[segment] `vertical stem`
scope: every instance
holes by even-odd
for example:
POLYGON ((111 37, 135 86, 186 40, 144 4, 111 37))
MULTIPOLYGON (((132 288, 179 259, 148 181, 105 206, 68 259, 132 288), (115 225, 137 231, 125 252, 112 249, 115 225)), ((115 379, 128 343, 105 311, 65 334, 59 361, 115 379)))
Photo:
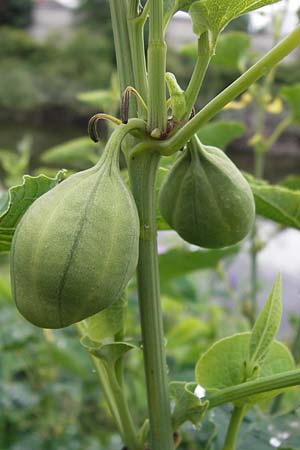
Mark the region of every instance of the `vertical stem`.
MULTIPOLYGON (((127 21, 127 0, 109 0, 111 18, 113 30, 115 51, 116 57, 120 89, 121 95, 126 87, 134 85, 134 79, 132 65, 130 45, 127 21)), ((133 110, 134 102, 132 102, 129 116, 133 117, 133 110)))
MULTIPOLYGON (((134 86, 138 91, 144 100, 147 101, 148 85, 147 76, 145 55, 144 40, 144 19, 138 16, 138 2, 133 1, 129 6, 128 25, 132 61, 134 78, 134 86)), ((139 117, 145 118, 145 113, 143 109, 138 104, 139 112, 139 117)))
POLYGON ((158 128, 161 132, 165 131, 167 120, 166 95, 165 73, 166 71, 166 45, 164 40, 163 21, 163 4, 162 0, 150 0, 150 11, 149 34, 148 57, 148 79, 149 83, 148 98, 148 107, 149 111, 148 116, 148 127, 149 131, 158 128))
POLYGON ((210 48, 209 43, 208 33, 203 33, 198 41, 198 55, 195 67, 191 78, 185 93, 187 110, 189 116, 194 105, 196 101, 204 79, 211 57, 211 52, 210 48))
POLYGON ((121 414, 122 424, 124 430, 124 434, 123 441, 126 446, 129 450, 144 450, 140 448, 138 439, 136 431, 128 405, 127 401, 125 397, 124 389, 120 385, 117 378, 115 372, 107 371, 109 374, 110 385, 113 393, 118 410, 121 414))
MULTIPOLYGON (((107 376, 103 363, 98 359, 90 354, 89 355, 94 366, 105 398, 109 409, 118 430, 122 439, 124 440, 124 432, 120 416, 115 400, 114 400, 107 376)), ((79 322, 76 326, 78 333, 80 337, 84 336, 84 329, 79 322)))
POLYGON ((235 406, 233 411, 227 432, 224 445, 222 450, 235 450, 237 442, 238 433, 245 414, 245 407, 237 407, 235 406))
POLYGON ((155 196, 155 186, 157 170, 160 158, 158 154, 148 151, 137 156, 133 156, 130 161, 129 170, 132 188, 139 214, 141 230, 139 252, 139 260, 137 272, 140 310, 145 370, 147 386, 148 408, 149 409, 151 450, 171 450, 173 446, 167 378, 167 370, 160 298, 159 274, 158 265, 155 196))
MULTIPOLYGON (((251 297, 250 295, 252 309, 249 317, 252 325, 254 325, 257 311, 257 302, 258 280, 257 247, 256 243, 257 237, 257 223, 255 219, 251 235, 251 248, 250 252, 251 258, 251 297)), ((264 97, 269 87, 269 77, 266 77, 264 81, 263 86, 256 98, 255 125, 255 129, 254 131, 256 135, 262 136, 265 122, 264 97)), ((264 174, 265 158, 265 152, 260 141, 259 141, 254 148, 254 176, 257 178, 263 178, 264 174)))

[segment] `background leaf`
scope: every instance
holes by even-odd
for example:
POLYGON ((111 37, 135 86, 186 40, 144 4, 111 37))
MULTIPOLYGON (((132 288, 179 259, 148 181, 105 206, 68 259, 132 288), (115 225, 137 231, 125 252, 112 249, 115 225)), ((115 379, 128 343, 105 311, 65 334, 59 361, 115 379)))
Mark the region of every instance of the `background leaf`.
POLYGON ((41 157, 41 161, 45 163, 57 164, 61 166, 66 165, 81 169, 89 166, 96 163, 99 158, 99 144, 92 142, 91 138, 85 137, 81 137, 69 141, 51 148, 44 152, 41 157))
POLYGON ((159 256, 160 275, 162 283, 168 282, 174 278, 181 276, 193 271, 204 269, 215 268, 218 264, 220 260, 226 257, 236 255, 239 249, 238 245, 224 249, 214 250, 203 250, 193 251, 182 249, 173 249, 159 256))
POLYGON ((250 54, 251 43, 251 39, 249 35, 242 32, 237 31, 233 32, 228 32, 221 35, 218 40, 216 48, 215 54, 212 59, 211 63, 226 69, 240 72, 244 71, 246 62, 248 61, 250 54))
POLYGON ((285 179, 280 180, 280 185, 287 188, 292 190, 296 190, 300 191, 300 176, 294 175, 290 175, 284 178, 285 179))
POLYGON ((281 88, 279 93, 282 98, 287 102, 291 110, 294 120, 299 121, 300 119, 300 83, 299 83, 289 86, 285 86, 281 88))
POLYGON ((233 121, 217 120, 219 121, 214 121, 202 127, 198 133, 199 138, 203 144, 220 148, 224 150, 228 145, 231 142, 242 135, 246 130, 246 126, 242 122, 238 121, 233 121))
POLYGON ((300 227, 300 190, 292 190, 280 185, 271 185, 262 180, 257 180, 250 175, 246 174, 246 177, 251 187, 255 199, 256 209, 256 213, 279 224, 299 229, 300 227))
POLYGON ((16 227, 19 221, 30 205, 39 197, 62 181, 65 175, 65 171, 63 170, 58 172, 55 178, 50 178, 44 175, 40 175, 36 177, 32 177, 27 175, 24 176, 22 185, 14 186, 8 190, 1 202, 0 219, 0 253, 9 251, 13 235, 16 227))
POLYGON ((272 288, 272 290, 264 307, 256 320, 252 330, 249 345, 249 360, 251 365, 260 364, 262 363, 267 354, 280 326, 282 311, 281 277, 279 274, 272 288))

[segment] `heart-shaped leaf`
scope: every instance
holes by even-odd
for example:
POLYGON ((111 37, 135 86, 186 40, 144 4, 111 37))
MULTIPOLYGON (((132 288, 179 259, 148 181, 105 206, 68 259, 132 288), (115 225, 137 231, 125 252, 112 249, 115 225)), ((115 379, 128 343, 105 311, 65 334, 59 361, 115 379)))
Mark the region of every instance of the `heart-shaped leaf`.
MULTIPOLYGON (((220 340, 210 347, 208 351, 201 356, 196 365, 196 382, 202 386, 208 391, 217 391, 222 389, 240 384, 244 381, 244 370, 246 361, 249 359, 249 344, 252 333, 248 332, 234 335, 220 340)), ((269 351, 261 365, 260 370, 257 374, 258 378, 261 378, 294 369, 295 366, 293 358, 288 348, 278 341, 273 341, 270 347, 269 351)), ((278 394, 278 390, 256 395, 250 398, 245 399, 235 402, 239 405, 246 404, 249 406, 271 398, 278 394)))
POLYGON ((234 19, 248 12, 270 4, 276 3, 281 0, 218 0, 217 2, 214 0, 201 0, 193 3, 189 10, 192 20, 194 33, 199 37, 205 32, 210 31, 212 47, 215 48, 215 47, 219 33, 234 19))

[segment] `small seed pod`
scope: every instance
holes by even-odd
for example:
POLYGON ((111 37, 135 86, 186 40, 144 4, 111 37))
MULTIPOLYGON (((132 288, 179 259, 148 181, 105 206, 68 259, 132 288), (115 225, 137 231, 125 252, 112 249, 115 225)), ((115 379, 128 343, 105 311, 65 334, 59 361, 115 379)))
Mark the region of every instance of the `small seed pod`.
POLYGON ((196 136, 175 162, 161 188, 159 199, 159 203, 161 214, 170 226, 185 240, 190 243, 206 248, 221 248, 235 244, 243 239, 252 228, 255 215, 255 206, 253 196, 250 187, 241 173, 224 152, 217 148, 202 145, 196 136))
POLYGON ((17 227, 12 245, 11 256, 11 278, 13 294, 17 306, 22 315, 33 324, 45 328, 61 328, 84 319, 104 309, 114 303, 120 296, 136 268, 138 256, 139 222, 137 211, 132 195, 121 178, 118 163, 118 151, 112 152, 105 151, 97 165, 92 168, 73 175, 35 201, 25 214, 17 227))

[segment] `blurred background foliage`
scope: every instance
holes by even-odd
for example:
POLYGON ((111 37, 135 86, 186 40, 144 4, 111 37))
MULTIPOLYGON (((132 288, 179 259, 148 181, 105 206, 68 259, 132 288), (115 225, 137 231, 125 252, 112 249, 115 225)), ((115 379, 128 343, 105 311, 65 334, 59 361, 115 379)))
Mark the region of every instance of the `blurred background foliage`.
MULTIPOLYGON (((30 32, 34 15, 34 2, 30 0, 7 0, 0 3, 0 173, 2 191, 21 182, 23 173, 53 175, 58 169, 67 168, 69 173, 89 167, 99 156, 104 143, 94 144, 86 136, 87 121, 92 114, 101 110, 118 115, 119 97, 108 4, 102 0, 82 0, 74 12, 74 24, 68 34, 52 33, 45 39, 36 39, 30 32)), ((1 255, 0 263, 0 450, 120 450, 122 445, 111 420, 90 361, 80 344, 74 328, 56 331, 39 330, 22 319, 12 302, 10 290, 8 257, 1 255)), ((166 252, 166 257, 161 256, 161 282, 170 380, 194 381, 194 365, 201 352, 218 339, 235 332, 248 330, 251 309, 248 265, 243 263, 249 250, 248 243, 227 255, 200 255, 166 231, 160 238, 160 252, 166 252), (238 256, 243 268, 236 274, 230 268, 238 256)), ((253 150, 249 144, 256 109, 253 103, 246 108, 229 110, 222 114, 223 123, 209 125, 200 132, 201 139, 227 149, 242 168, 253 172, 253 150)), ((224 431, 229 411, 225 408, 206 420, 201 435, 187 425, 184 429, 185 443, 180 450, 220 449, 223 431, 216 442, 216 429, 224 431)), ((236 53, 228 58, 215 58, 197 107, 204 103, 239 75, 241 67, 236 53)), ((135 351, 126 358, 126 382, 137 424, 145 414, 145 389, 141 354, 135 351)), ((288 174, 294 174, 293 182, 298 186, 300 137, 299 128, 294 126, 285 134, 288 144, 292 141, 298 151, 270 158, 265 177, 277 180, 288 174)), ((265 434, 269 426, 280 429, 281 425, 260 410, 255 410, 248 416, 244 429, 246 448, 269 449, 264 443, 271 438, 265 434)), ((168 70, 175 73, 182 87, 186 86, 194 65, 193 45, 179 50, 170 47, 168 54, 168 70)), ((272 90, 274 95, 284 86, 300 82, 300 59, 296 58, 278 68, 272 90)), ((136 341, 140 339, 136 285, 134 280, 128 289, 129 307, 127 322, 128 335, 136 341)), ((284 322, 291 324, 283 333, 286 342, 299 342, 299 307, 284 322)), ((280 413, 291 411, 288 420, 300 423, 294 408, 299 405, 299 394, 296 390, 282 402, 280 413)), ((246 31, 249 20, 245 17, 234 22, 231 32, 246 31)), ((272 117, 266 121, 269 131, 273 126, 272 117)), ((102 126, 103 138, 110 130, 102 126)), ((224 49, 231 54, 228 40, 224 49)), ((245 35, 238 41, 247 45, 245 35)), ((278 116, 286 114, 286 104, 278 116)), ((291 441, 291 449, 300 448, 291 441)))

